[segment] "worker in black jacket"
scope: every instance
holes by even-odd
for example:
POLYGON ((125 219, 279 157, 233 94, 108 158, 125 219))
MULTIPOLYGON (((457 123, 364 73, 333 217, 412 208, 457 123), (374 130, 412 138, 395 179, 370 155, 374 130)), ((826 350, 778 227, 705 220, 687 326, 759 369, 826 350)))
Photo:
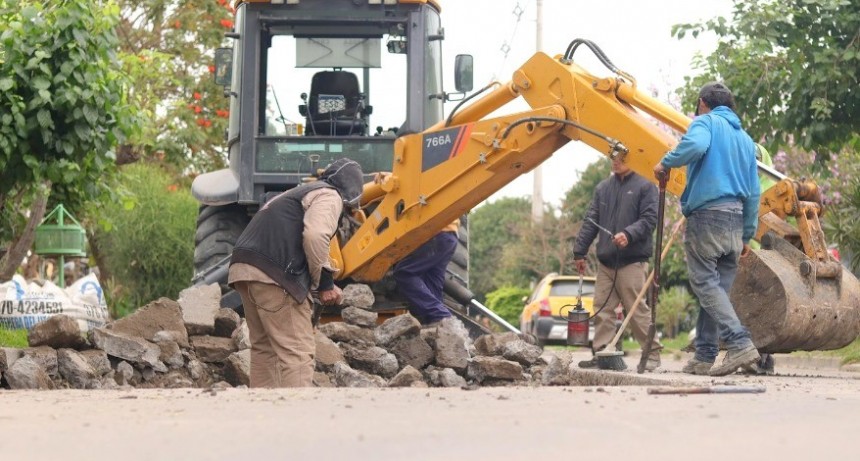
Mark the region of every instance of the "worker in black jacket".
MULTIPOLYGON (((593 342, 593 351, 599 351, 606 347, 615 333, 615 310, 620 302, 625 312, 630 312, 636 298, 646 281, 649 260, 653 253, 652 234, 657 223, 658 192, 656 186, 635 173, 619 159, 613 159, 612 164, 612 176, 599 183, 573 249, 575 263, 580 275, 587 269, 585 258, 592 243, 597 236, 597 257, 599 262, 594 299, 595 318, 595 332, 593 342)), ((650 309, 643 298, 630 323, 634 337, 643 348, 649 339, 647 334, 650 324, 650 309)), ((655 338, 645 370, 652 371, 660 366, 660 352, 662 346, 655 338)), ((597 367, 596 358, 578 363, 583 368, 597 367)))

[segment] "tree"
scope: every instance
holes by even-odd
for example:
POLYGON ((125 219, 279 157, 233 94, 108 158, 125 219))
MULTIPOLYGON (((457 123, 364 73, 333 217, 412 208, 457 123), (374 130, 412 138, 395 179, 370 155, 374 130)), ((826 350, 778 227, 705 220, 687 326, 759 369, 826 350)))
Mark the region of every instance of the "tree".
POLYGON ((22 233, 22 227, 32 231, 42 218, 49 200, 63 203, 71 210, 88 200, 110 193, 105 184, 114 172, 114 147, 136 126, 134 112, 125 98, 127 82, 114 51, 118 44, 114 29, 118 18, 118 8, 110 3, 103 5, 83 0, 43 1, 18 1, 0 0, 0 21, 6 26, 0 37, 0 217, 3 223, 0 240, 12 243, 12 249, 0 262, 0 279, 7 279, 20 264, 33 239, 32 232, 22 233))
POLYGON ((828 237, 836 241, 845 254, 860 254, 860 212, 860 186, 850 168, 860 149, 860 94, 856 91, 860 77, 860 2, 845 0, 762 1, 736 0, 731 20, 717 18, 697 24, 679 24, 672 29, 678 38, 713 31, 719 38, 719 44, 714 53, 697 61, 696 66, 703 74, 687 80, 685 102, 692 105, 699 86, 706 80, 723 79, 735 93, 739 112, 750 134, 775 152, 775 162, 781 157, 789 175, 813 177, 825 193, 828 211, 822 218, 828 237), (792 163, 803 163, 804 169, 792 168, 792 163))
POLYGON ((583 220, 587 212, 593 197, 594 191, 599 182, 609 177, 611 170, 611 162, 607 159, 602 159, 589 164, 586 168, 579 176, 577 181, 565 195, 563 200, 561 209, 564 216, 571 221, 578 222, 583 220))
POLYGON ((178 171, 188 170, 203 171, 225 167, 226 161, 223 138, 227 123, 229 100, 224 97, 223 89, 215 85, 212 74, 214 70, 213 51, 224 42, 224 33, 233 29, 231 0, 150 0, 143 2, 136 0, 117 0, 121 10, 121 21, 117 28, 121 49, 127 56, 125 64, 135 83, 128 90, 140 102, 141 108, 150 116, 142 128, 141 135, 130 140, 123 151, 132 161, 142 157, 169 162, 178 171))
POLYGON ((513 232, 516 237, 516 243, 507 245, 503 250, 500 269, 496 273, 497 283, 518 286, 528 286, 530 282, 539 280, 550 272, 566 274, 574 273, 574 266, 570 243, 577 233, 581 224, 572 222, 560 216, 552 206, 547 206, 541 224, 536 224, 529 220, 520 221, 514 225, 513 232))
MULTIPOLYGON (((856 91, 860 80, 860 2, 845 0, 813 0, 793 1, 771 0, 737 0, 730 20, 720 17, 696 24, 680 24, 673 27, 672 33, 680 39, 689 34, 695 37, 702 32, 714 32, 719 38, 717 49, 709 56, 699 58, 694 64, 700 75, 687 79, 683 99, 690 109, 695 102, 698 90, 705 81, 724 80, 735 94, 739 112, 748 131, 774 152, 779 148, 794 144, 807 151, 814 150, 829 153, 837 153, 847 146, 856 151, 860 146, 860 92, 856 91)), ((818 160, 826 160, 827 156, 821 155, 818 160)))
POLYGON ((480 298, 499 287, 496 277, 496 272, 505 247, 518 240, 514 230, 517 223, 530 220, 530 201, 525 198, 504 198, 491 203, 484 204, 473 211, 470 216, 470 265, 472 269, 470 273, 470 288, 480 298))

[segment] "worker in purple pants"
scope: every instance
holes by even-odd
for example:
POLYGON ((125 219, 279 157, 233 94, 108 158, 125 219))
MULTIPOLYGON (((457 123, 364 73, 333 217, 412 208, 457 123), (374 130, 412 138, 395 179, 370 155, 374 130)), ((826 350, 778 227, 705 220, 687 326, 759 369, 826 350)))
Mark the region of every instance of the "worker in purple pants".
POLYGON ((428 241, 399 262, 394 267, 394 278, 397 284, 398 290, 410 303, 410 313, 424 325, 433 324, 450 317, 451 313, 443 303, 443 288, 446 269, 458 245, 457 231, 459 224, 459 219, 449 225, 428 241))

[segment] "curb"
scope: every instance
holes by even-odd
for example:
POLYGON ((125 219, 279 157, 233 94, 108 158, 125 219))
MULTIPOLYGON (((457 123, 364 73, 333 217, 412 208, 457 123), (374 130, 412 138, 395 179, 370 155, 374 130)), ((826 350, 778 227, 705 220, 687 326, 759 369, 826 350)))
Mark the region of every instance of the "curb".
POLYGON ((796 356, 785 354, 774 354, 774 359, 777 368, 783 366, 791 368, 811 369, 815 370, 824 369, 838 370, 842 367, 840 358, 836 357, 813 357, 796 356))

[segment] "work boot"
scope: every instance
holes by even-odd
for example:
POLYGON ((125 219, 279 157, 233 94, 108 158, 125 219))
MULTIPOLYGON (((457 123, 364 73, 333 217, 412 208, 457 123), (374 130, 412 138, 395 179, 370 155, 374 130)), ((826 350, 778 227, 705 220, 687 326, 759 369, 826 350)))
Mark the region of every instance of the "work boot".
POLYGON ((685 365, 682 369, 683 373, 695 375, 708 375, 711 368, 712 368, 713 364, 712 362, 706 362, 691 358, 685 365))
POLYGON ((758 362, 746 366, 742 368, 742 373, 765 376, 771 376, 775 375, 774 360, 772 354, 764 353, 760 353, 761 358, 758 362))
POLYGON ((724 376, 735 372, 740 368, 744 368, 751 364, 757 363, 760 359, 760 356, 754 345, 752 345, 740 350, 729 350, 726 355, 723 361, 720 365, 716 365, 709 371, 709 375, 714 376, 724 376))
POLYGON ((652 372, 661 366, 661 359, 659 351, 655 351, 650 353, 646 362, 645 369, 647 371, 652 372))
POLYGON ((578 363, 579 368, 585 368, 587 369, 592 368, 596 368, 598 367, 597 358, 593 357, 589 360, 585 360, 578 363))

